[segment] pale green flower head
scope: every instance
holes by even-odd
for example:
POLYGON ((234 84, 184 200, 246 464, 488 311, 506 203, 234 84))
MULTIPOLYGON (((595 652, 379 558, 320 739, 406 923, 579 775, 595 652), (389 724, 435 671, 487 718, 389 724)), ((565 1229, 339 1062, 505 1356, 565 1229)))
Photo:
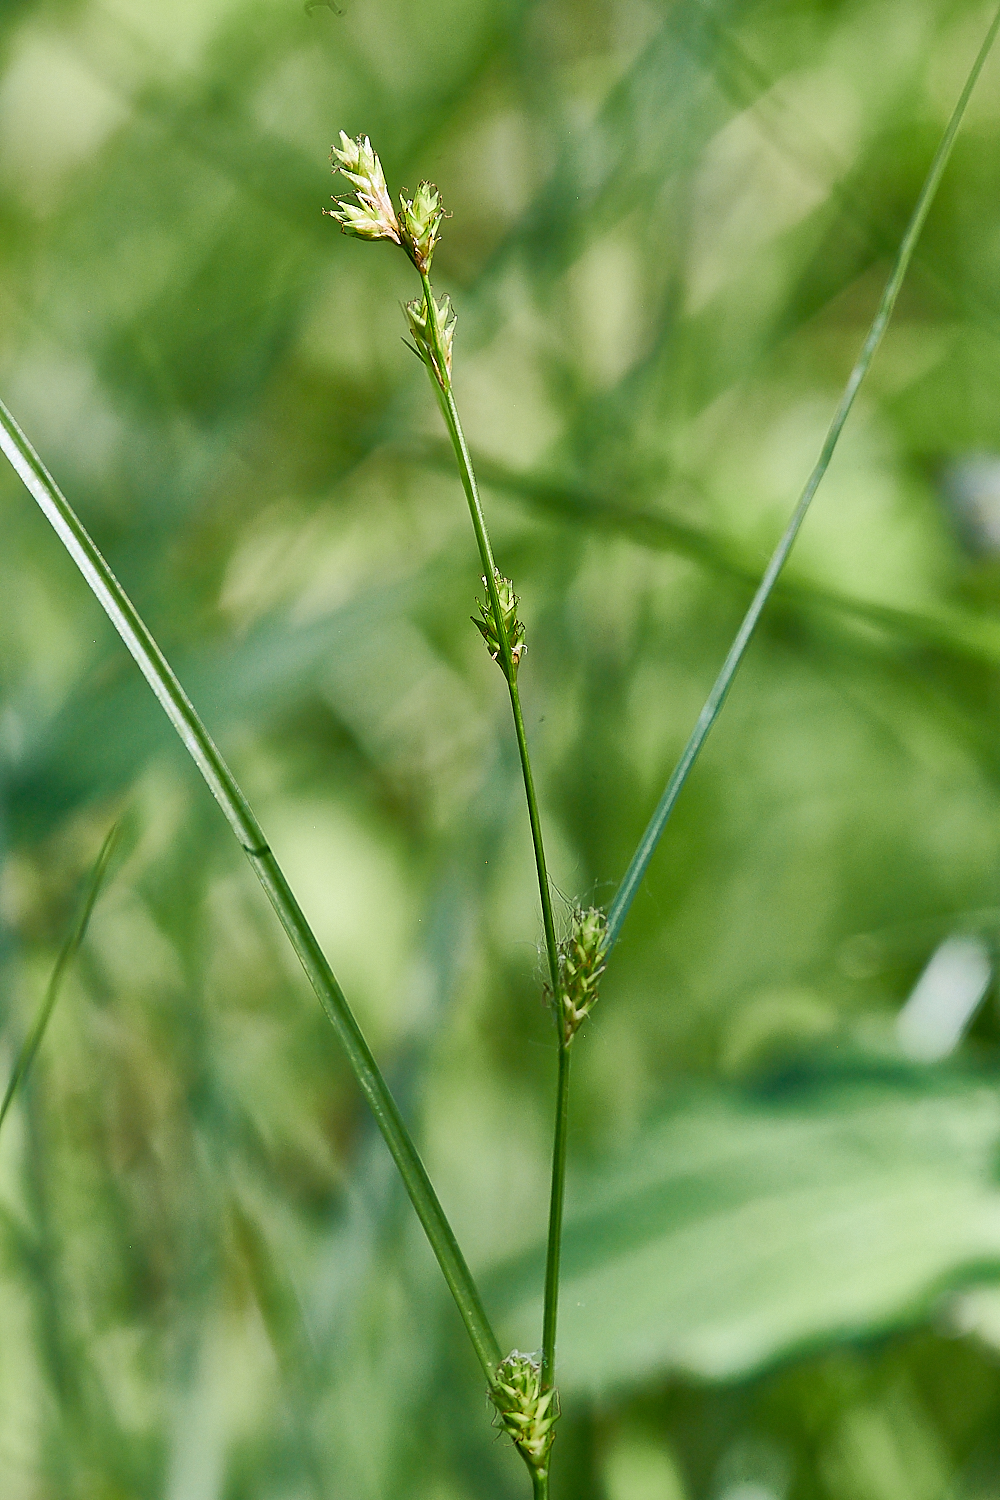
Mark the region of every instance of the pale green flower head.
POLYGON ((497 1372, 497 1383, 492 1392, 492 1398, 504 1428, 533 1469, 544 1471, 554 1435, 553 1429, 559 1413, 554 1389, 543 1392, 541 1388, 541 1366, 537 1357, 514 1350, 501 1363, 497 1372))
MULTIPOLYGON (((497 571, 494 576, 502 615, 504 632, 510 652, 512 668, 515 678, 520 661, 526 649, 524 627, 517 615, 518 600, 511 581, 497 571)), ((492 658, 507 673, 489 593, 485 602, 477 601, 481 618, 470 617, 482 635, 492 658)), ((487 587, 487 578, 483 577, 483 586, 487 587)))
POLYGON ((424 274, 429 272, 435 246, 439 237, 440 227, 444 214, 439 193, 434 185, 426 181, 420 183, 412 200, 408 200, 401 193, 400 202, 402 214, 404 245, 418 270, 424 274))
POLYGON ((397 244, 403 244, 403 236, 389 193, 380 161, 367 136, 352 140, 341 130, 341 147, 332 147, 332 154, 340 164, 339 170, 356 189, 357 204, 339 200, 335 210, 323 210, 340 223, 344 232, 369 240, 388 239, 397 244))
POLYGON ((445 371, 440 370, 431 330, 428 324, 427 308, 423 297, 404 304, 404 311, 407 318, 415 350, 425 362, 430 364, 443 385, 450 380, 452 364, 452 346, 457 317, 452 308, 449 297, 445 296, 440 302, 434 301, 445 365, 445 371))

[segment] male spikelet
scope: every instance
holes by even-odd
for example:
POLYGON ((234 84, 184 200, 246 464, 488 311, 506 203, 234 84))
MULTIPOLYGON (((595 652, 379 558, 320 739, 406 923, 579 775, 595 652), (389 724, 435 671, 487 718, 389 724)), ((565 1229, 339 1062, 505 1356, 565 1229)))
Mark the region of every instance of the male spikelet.
POLYGON ((341 147, 332 147, 332 154, 340 164, 339 171, 355 187, 357 204, 338 199, 336 208, 323 210, 340 223, 344 232, 368 240, 387 239, 398 245, 404 244, 404 235, 394 209, 380 161, 366 135, 353 140, 340 131, 341 147))

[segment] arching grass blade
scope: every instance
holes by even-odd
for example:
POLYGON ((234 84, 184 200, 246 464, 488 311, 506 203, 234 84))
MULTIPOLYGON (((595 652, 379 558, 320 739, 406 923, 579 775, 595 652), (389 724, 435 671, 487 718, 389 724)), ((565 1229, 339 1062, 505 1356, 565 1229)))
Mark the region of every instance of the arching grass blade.
POLYGON ((844 390, 818 458, 685 747, 643 835, 613 901, 608 915, 608 949, 614 945, 679 795, 699 753, 722 708, 761 615, 790 552, 814 496, 826 472, 858 392, 886 330, 917 243, 944 172, 970 98, 1000 28, 1000 14, 998 10, 974 62, 923 185, 870 329, 844 390))
POLYGON ((493 1387, 501 1352, 477 1288, 401 1114, 343 992, 244 795, 161 650, 96 545, 12 416, 0 401, 0 448, 46 516, 120 635, 219 804, 273 906, 311 984, 346 1053, 349 1065, 374 1115, 457 1306, 486 1377, 493 1387))

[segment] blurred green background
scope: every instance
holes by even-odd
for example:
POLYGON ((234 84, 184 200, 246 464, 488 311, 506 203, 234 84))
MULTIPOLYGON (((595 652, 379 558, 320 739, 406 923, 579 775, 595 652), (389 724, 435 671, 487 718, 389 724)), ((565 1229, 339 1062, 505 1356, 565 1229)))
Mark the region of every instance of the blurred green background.
MULTIPOLYGON (((432 177, 451 211, 434 270, 458 310, 455 389, 483 475, 498 561, 518 585, 530 644, 521 680, 559 905, 612 895, 817 450, 940 134, 991 16, 972 0, 356 0, 4 0, 0 15, 0 389, 147 619, 248 793, 405 1108, 506 1345, 536 1347, 554 1068, 529 841, 503 684, 472 625, 479 560, 425 375, 400 341, 415 277, 398 251, 343 239, 329 219, 329 146, 340 130, 369 133, 395 189, 432 177)), ((1000 1493, 1000 1027, 993 978, 1000 939, 1000 55, 983 76, 886 342, 751 654, 633 910, 576 1056, 555 1495, 561 1500, 940 1500, 1000 1493)), ((0 1062, 5 1073, 31 1023, 104 833, 123 816, 123 844, 32 1076, 0 1138, 0 1492, 5 1500, 513 1500, 527 1489, 522 1465, 490 1428, 480 1373, 336 1044, 226 826, 110 627, 25 491, 0 473, 0 1062)))

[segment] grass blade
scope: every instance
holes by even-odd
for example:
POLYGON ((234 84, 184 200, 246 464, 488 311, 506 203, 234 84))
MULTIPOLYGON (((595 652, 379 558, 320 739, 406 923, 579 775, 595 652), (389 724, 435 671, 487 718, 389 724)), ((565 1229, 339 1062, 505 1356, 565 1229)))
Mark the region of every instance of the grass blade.
POLYGON ((63 980, 83 941, 119 837, 120 824, 115 822, 105 839, 91 872, 77 922, 58 955, 43 1001, 31 1030, 20 1048, 0 1108, 0 1130, 3 1124, 17 1091, 28 1072, 39 1049, 60 992, 63 980))
POLYGON ((942 177, 973 90, 1000 28, 1000 14, 998 10, 975 60, 930 167, 900 246, 890 275, 872 323, 842 395, 816 463, 774 553, 688 741, 644 833, 612 903, 608 919, 608 947, 613 946, 680 793, 707 736, 716 721, 760 617, 794 543, 813 498, 827 470, 858 391, 884 335, 921 232, 942 177))
POLYGON ((46 516, 126 645, 222 809, 275 910, 311 984, 346 1053, 348 1061, 404 1181, 409 1196, 447 1282, 488 1381, 493 1385, 500 1356, 499 1346, 468 1267, 399 1110, 339 984, 287 882, 244 795, 160 649, 102 555, 6 407, 0 401, 0 447, 46 516))

